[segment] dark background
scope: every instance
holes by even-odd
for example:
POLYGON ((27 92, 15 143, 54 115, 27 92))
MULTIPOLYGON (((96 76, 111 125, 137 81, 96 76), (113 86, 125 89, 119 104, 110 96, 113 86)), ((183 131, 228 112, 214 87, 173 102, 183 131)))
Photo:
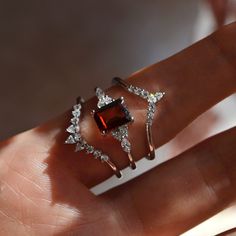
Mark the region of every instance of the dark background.
POLYGON ((0 2, 0 83, 0 140, 18 132, 28 129, 62 112, 73 104, 74 98, 80 94, 86 98, 92 95, 93 89, 96 85, 107 87, 110 83, 110 79, 114 76, 126 76, 139 69, 166 57, 176 52, 192 43, 193 25, 198 13, 198 1, 187 0, 171 1, 154 1, 148 0, 142 1, 120 0, 82 1, 42 0, 38 1, 30 0, 9 0, 0 2))

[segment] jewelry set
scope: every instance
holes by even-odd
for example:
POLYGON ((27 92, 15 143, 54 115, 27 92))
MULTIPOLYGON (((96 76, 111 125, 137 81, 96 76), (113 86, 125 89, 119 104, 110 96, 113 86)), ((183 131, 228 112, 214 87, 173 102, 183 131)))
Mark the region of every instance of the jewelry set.
MULTIPOLYGON (((132 153, 132 146, 128 136, 129 125, 134 121, 134 117, 130 113, 123 97, 113 98, 107 95, 100 87, 95 88, 95 93, 98 100, 96 109, 91 112, 99 130, 103 136, 110 135, 117 142, 119 142, 122 149, 127 155, 131 169, 135 169, 136 165, 132 153)), ((84 101, 80 96, 73 107, 72 112, 72 117, 70 121, 70 125, 66 130, 69 134, 65 142, 67 144, 74 144, 76 152, 82 151, 108 165, 113 171, 115 175, 119 178, 122 176, 121 171, 108 154, 88 143, 82 135, 80 131, 80 122, 84 101)), ((141 88, 129 84, 121 78, 115 77, 113 80, 114 83, 120 86, 135 96, 139 96, 147 102, 146 122, 145 123, 146 133, 149 151, 147 158, 151 160, 155 158, 155 149, 152 134, 152 125, 157 104, 163 97, 165 93, 163 92, 158 92, 152 93, 141 88)))

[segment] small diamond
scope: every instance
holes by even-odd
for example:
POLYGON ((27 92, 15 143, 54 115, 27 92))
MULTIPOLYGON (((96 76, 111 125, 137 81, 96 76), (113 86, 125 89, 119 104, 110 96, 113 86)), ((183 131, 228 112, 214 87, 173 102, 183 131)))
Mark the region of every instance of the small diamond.
POLYGON ((93 153, 94 158, 96 159, 103 154, 102 153, 102 152, 98 150, 95 150, 93 153))
POLYGON ((153 114, 156 110, 156 106, 155 103, 149 103, 148 106, 147 110, 149 111, 147 112, 153 112, 153 114))
POLYGON ((103 90, 101 88, 97 87, 95 91, 97 97, 100 98, 105 96, 105 94, 103 90))
POLYGON ((76 110, 80 110, 81 108, 81 104, 77 104, 73 106, 73 109, 76 110))
POLYGON ((79 117, 81 113, 80 110, 73 110, 72 112, 73 116, 78 118, 79 117))
POLYGON ((107 155, 103 154, 103 156, 102 154, 100 158, 102 162, 110 160, 109 159, 109 157, 107 155))
POLYGON ((89 145, 86 145, 86 151, 89 155, 90 154, 94 152, 94 147, 89 145))
POLYGON ((155 96, 158 102, 164 95, 164 93, 160 92, 156 92, 155 95, 155 96))
POLYGON ((118 127, 116 130, 112 131, 112 136, 118 140, 120 141, 124 138, 128 137, 128 127, 127 125, 123 125, 125 126, 118 127))
POLYGON ((81 140, 81 136, 80 133, 75 133, 74 136, 74 140, 77 142, 81 140))
POLYGON ((147 114, 148 118, 149 119, 153 119, 154 117, 154 113, 152 111, 148 112, 148 116, 147 114))
POLYGON ((84 149, 83 143, 79 142, 76 144, 75 152, 76 152, 80 151, 84 149))
POLYGON ((156 98, 155 94, 150 93, 148 97, 148 102, 152 103, 156 103, 157 102, 157 98, 156 98))
POLYGON ((149 95, 149 92, 148 92, 144 90, 142 90, 141 95, 144 99, 147 99, 149 95))
POLYGON ((70 135, 65 142, 67 144, 72 144, 76 143, 76 142, 72 135, 70 135))
POLYGON ((71 120, 71 123, 75 125, 78 124, 79 120, 79 118, 75 117, 74 116, 71 120))
POLYGON ((137 87, 134 88, 134 93, 137 95, 141 95, 142 89, 137 87))
POLYGON ((134 92, 134 87, 135 86, 131 85, 128 87, 128 91, 133 92, 134 92))
POLYGON ((130 152, 131 148, 131 144, 130 143, 127 139, 123 139, 121 143, 121 145, 124 151, 126 152, 130 152))
POLYGON ((75 133, 79 131, 79 128, 73 125, 70 126, 65 130, 69 133, 75 133))
POLYGON ((113 100, 113 99, 106 95, 106 96, 103 97, 99 99, 98 104, 97 103, 98 108, 100 108, 112 102, 113 100))

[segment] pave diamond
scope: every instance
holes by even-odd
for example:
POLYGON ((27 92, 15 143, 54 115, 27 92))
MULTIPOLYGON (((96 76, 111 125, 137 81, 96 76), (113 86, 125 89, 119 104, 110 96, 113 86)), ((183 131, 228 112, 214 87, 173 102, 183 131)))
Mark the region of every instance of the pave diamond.
POLYGON ((76 152, 80 151, 84 149, 84 147, 83 143, 79 142, 76 144, 75 152, 76 152))
POLYGON ((121 126, 116 129, 112 131, 112 136, 117 139, 117 140, 122 141, 122 139, 128 137, 128 126, 126 125, 122 126, 121 126))
POLYGON ((73 106, 73 109, 76 110, 80 110, 81 108, 81 104, 77 104, 73 106))
POLYGON ((96 159, 103 154, 102 153, 102 152, 98 150, 95 150, 93 153, 94 158, 96 159))
POLYGON ((74 137, 74 139, 76 142, 81 141, 81 137, 80 133, 75 133, 73 137, 74 137))
POLYGON ((157 100, 157 101, 161 100, 161 99, 164 95, 166 93, 162 92, 157 92, 156 91, 155 96, 157 100))
POLYGON ((103 154, 103 156, 102 154, 100 158, 102 162, 108 161, 109 159, 109 157, 107 155, 103 154))
POLYGON ((86 147, 86 151, 89 155, 90 154, 94 152, 94 147, 90 145, 87 145, 86 147))
POLYGON ((106 96, 105 95, 104 91, 100 88, 98 86, 95 90, 96 96, 99 98, 106 96))
POLYGON ((156 94, 150 93, 148 97, 148 102, 152 103, 156 103, 157 101, 157 97, 154 95, 156 94))
POLYGON ((70 126, 65 130, 69 133, 75 133, 79 131, 79 128, 73 125, 70 126))
POLYGON ((129 141, 125 138, 125 140, 124 138, 121 142, 121 146, 125 152, 130 152, 131 150, 131 145, 129 141))
POLYGON ((75 125, 78 124, 79 120, 79 118, 75 117, 74 116, 71 120, 70 119, 71 123, 75 125))
POLYGON ((79 111, 81 110, 73 110, 72 112, 73 116, 78 118, 79 117, 81 112, 79 111))
POLYGON ((106 95, 106 96, 100 98, 98 104, 96 105, 100 108, 112 102, 113 100, 113 99, 106 95))
POLYGON ((71 135, 66 139, 65 143, 68 144, 72 144, 76 143, 76 142, 73 136, 71 135))

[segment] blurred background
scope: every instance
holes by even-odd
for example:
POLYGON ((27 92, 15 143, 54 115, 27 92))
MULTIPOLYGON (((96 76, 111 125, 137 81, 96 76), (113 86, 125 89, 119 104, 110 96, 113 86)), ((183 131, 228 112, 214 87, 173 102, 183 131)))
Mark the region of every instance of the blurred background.
MULTIPOLYGON (((218 25, 235 20, 236 8, 236 1, 219 0, 180 0, 176 1, 164 0, 118 0, 102 0, 98 1, 92 0, 42 0, 38 1, 28 0, 9 0, 0 2, 0 109, 0 140, 33 127, 59 114, 70 107, 78 95, 88 98, 92 95, 94 86, 108 87, 112 77, 117 76, 126 77, 137 70, 168 57, 183 49, 214 31, 218 25)), ((149 164, 142 160, 140 166, 140 173, 174 156, 185 149, 208 136, 235 125, 236 119, 235 98, 231 96, 200 117, 169 143, 158 150, 160 158, 156 162, 149 164)), ((229 228, 236 227, 236 209, 231 208, 189 232, 185 235, 207 236, 212 235, 229 228)), ((113 179, 94 190, 96 192, 101 192, 109 186, 114 186, 117 181, 113 179)), ((129 172, 129 178, 135 177, 129 172)))
POLYGON ((104 0, 100 1, 90 0, 83 1, 75 0, 42 0, 38 1, 26 0, 9 0, 0 2, 0 97, 1 116, 0 121, 0 140, 14 134, 30 128, 51 118, 69 108, 79 94, 87 98, 93 94, 93 88, 97 85, 104 87, 109 86, 111 78, 115 76, 126 76, 143 67, 167 57, 193 43, 194 39, 194 28, 198 15, 200 2, 196 0, 182 0, 176 1, 164 0, 118 0, 104 0))

